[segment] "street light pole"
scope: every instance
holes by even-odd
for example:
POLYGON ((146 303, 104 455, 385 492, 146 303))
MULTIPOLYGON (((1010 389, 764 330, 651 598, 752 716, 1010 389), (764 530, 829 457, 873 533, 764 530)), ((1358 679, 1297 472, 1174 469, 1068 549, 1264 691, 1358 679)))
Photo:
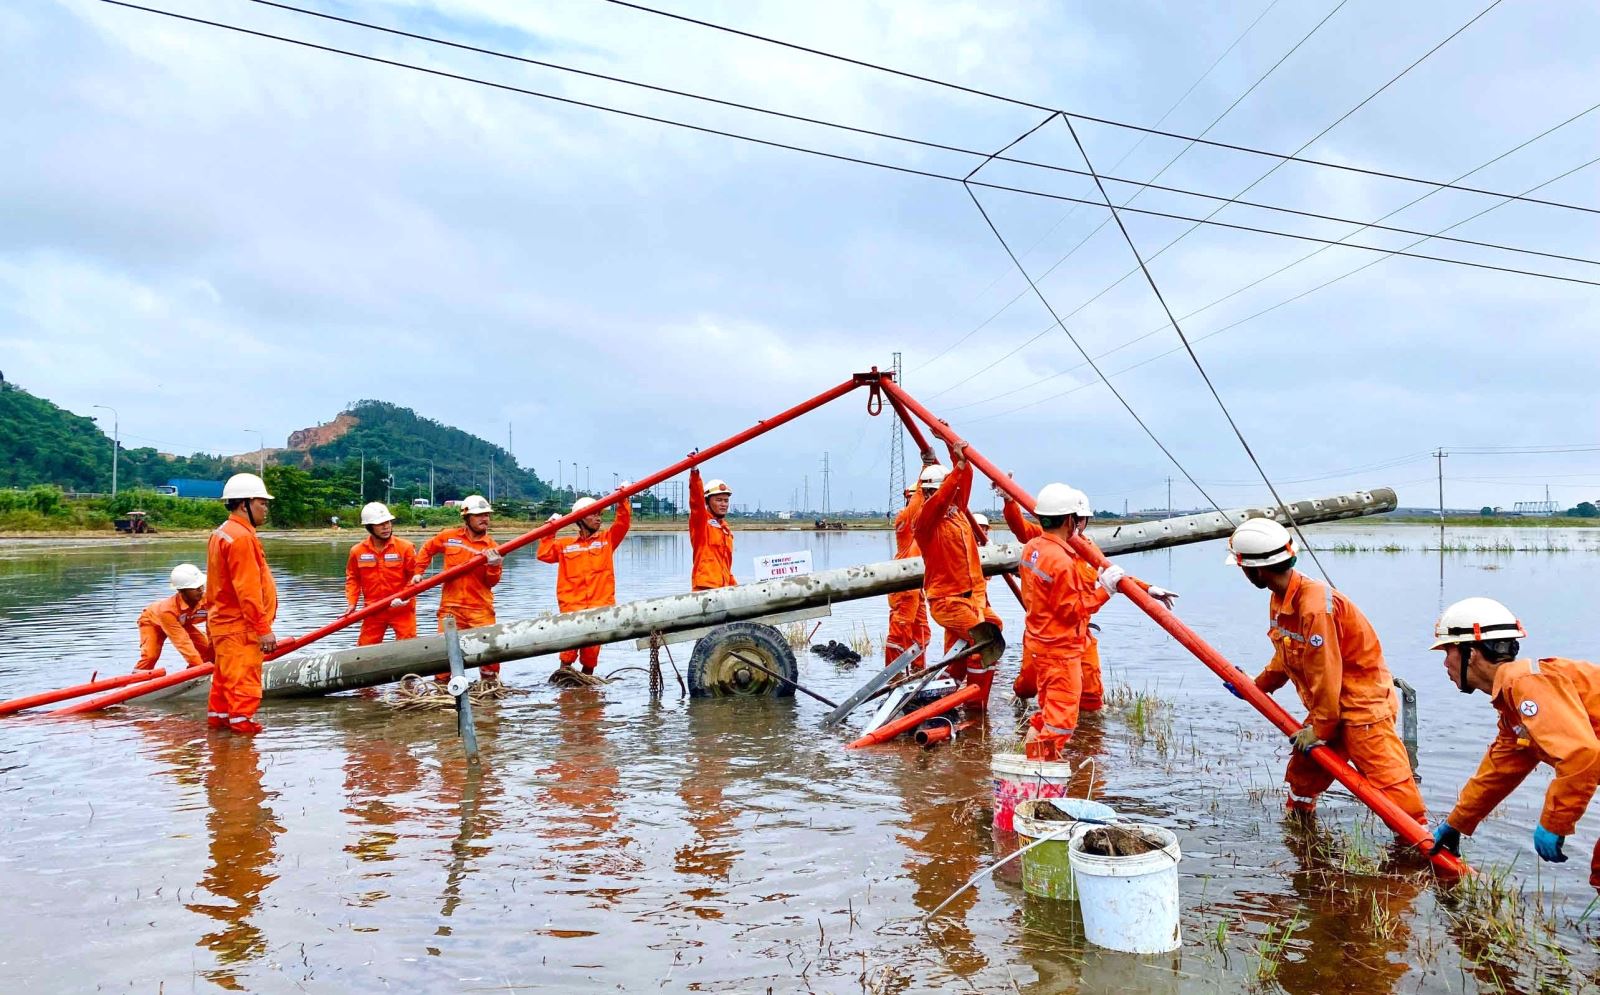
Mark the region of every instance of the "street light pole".
POLYGON ((361 462, 360 466, 358 486, 359 495, 358 500, 358 504, 365 505, 364 496, 364 490, 365 472, 364 474, 365 459, 364 448, 357 447, 361 462))
POLYGON ((113 411, 114 425, 112 468, 112 488, 111 493, 113 498, 118 494, 118 469, 120 445, 120 416, 114 407, 103 405, 93 405, 90 407, 113 411))
POLYGON ((249 433, 257 434, 258 438, 258 474, 264 474, 264 452, 265 448, 264 439, 264 434, 258 430, 243 430, 249 433))

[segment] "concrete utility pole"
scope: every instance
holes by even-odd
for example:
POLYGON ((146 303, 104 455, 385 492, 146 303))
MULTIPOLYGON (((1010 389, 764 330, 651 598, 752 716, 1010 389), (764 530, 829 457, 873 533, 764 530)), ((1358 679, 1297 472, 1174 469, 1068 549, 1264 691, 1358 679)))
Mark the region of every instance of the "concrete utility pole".
POLYGON ((116 409, 105 405, 91 405, 95 408, 113 411, 114 424, 111 492, 112 498, 118 494, 118 470, 120 447, 120 418, 116 409))
POLYGON ((1439 517, 1442 525, 1445 516, 1444 503, 1442 484, 1442 459, 1450 455, 1440 448, 1432 454, 1436 460, 1438 476, 1438 499, 1439 517))
POLYGON ((1171 491, 1172 485, 1172 479, 1169 475, 1166 479, 1167 491, 1166 514, 1168 518, 1172 517, 1173 512, 1171 491))
POLYGON ((258 430, 243 430, 248 433, 252 433, 258 435, 258 475, 264 475, 264 453, 265 449, 264 438, 264 434, 258 430))
MULTIPOLYGON (((586 645, 609 643, 748 619, 825 604, 878 596, 919 587, 923 579, 923 559, 912 557, 693 593, 670 595, 595 609, 505 622, 460 633, 465 667, 549 654, 586 645)), ((423 635, 418 638, 351 649, 297 652, 266 664, 263 676, 264 695, 274 698, 320 694, 387 683, 410 673, 437 673, 446 664, 446 639, 438 635, 423 635)), ((1239 508, 1117 527, 1089 529, 1088 535, 1108 556, 1224 538, 1246 517, 1286 518, 1276 508, 1239 508)), ((1369 492, 1349 492, 1289 505, 1295 520, 1303 524, 1379 514, 1397 505, 1393 490, 1377 489, 1369 492)), ((1013 572, 1020 566, 1021 545, 1013 543, 992 543, 982 548, 980 559, 984 575, 1013 572)), ((192 682, 160 697, 204 696, 205 682, 192 682)))
POLYGON ((358 452, 360 456, 360 465, 358 485, 358 503, 364 505, 365 459, 364 449, 358 446, 358 452))

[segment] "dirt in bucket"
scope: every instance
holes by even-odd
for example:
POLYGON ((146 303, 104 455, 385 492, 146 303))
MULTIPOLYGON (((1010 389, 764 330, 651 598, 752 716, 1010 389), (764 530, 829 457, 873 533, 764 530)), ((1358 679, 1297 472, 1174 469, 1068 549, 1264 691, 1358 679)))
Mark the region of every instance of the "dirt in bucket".
POLYGON ((1134 856, 1161 850, 1165 844, 1160 838, 1139 830, 1118 826, 1107 826, 1093 829, 1084 834, 1081 848, 1086 853, 1099 856, 1134 856))
POLYGON ((1066 822, 1077 821, 1074 817, 1058 808, 1052 804, 1046 802, 1035 805, 1032 809, 1032 817, 1035 821, 1046 822, 1066 822))

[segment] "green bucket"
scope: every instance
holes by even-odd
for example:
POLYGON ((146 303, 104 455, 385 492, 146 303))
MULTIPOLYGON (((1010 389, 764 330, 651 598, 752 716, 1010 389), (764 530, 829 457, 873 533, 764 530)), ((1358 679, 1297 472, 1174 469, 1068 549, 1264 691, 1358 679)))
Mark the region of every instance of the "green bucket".
POLYGON ((1027 800, 1017 803, 1014 820, 1016 831, 1026 846, 1057 832, 1056 837, 1034 846, 1022 855, 1022 882, 1025 892, 1036 897, 1075 902, 1077 898, 1069 856, 1072 832, 1061 832, 1080 818, 1109 822, 1117 817, 1111 806, 1085 799, 1053 798, 1027 800), (1051 818, 1040 818, 1041 813, 1055 816, 1051 818))

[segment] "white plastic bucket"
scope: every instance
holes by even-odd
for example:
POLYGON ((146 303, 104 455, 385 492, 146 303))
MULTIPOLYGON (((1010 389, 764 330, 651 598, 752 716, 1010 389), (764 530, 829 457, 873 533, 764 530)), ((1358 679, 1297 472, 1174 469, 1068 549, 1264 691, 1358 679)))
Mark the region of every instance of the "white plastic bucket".
POLYGON ((993 757, 991 763, 994 808, 993 825, 1004 832, 1015 832, 1014 813, 1017 802, 1036 798, 1057 798, 1066 796, 1073 769, 1071 762, 1031 760, 1020 754, 998 754, 993 757))
POLYGON ((1116 813, 1110 806, 1087 799, 1054 798, 1049 799, 1027 799, 1017 803, 1014 817, 1016 832, 1026 846, 1058 832, 1059 835, 1027 850, 1021 857, 1022 870, 1021 881, 1026 892, 1037 897, 1068 901, 1076 900, 1071 870, 1069 848, 1071 833, 1061 832, 1068 827, 1087 826, 1092 824, 1036 818, 1038 808, 1049 804, 1071 819, 1088 819, 1104 822, 1116 819, 1116 813))
POLYGON ((1118 951, 1143 954, 1166 952, 1180 947, 1178 864, 1181 854, 1175 834, 1156 825, 1123 823, 1122 827, 1162 840, 1163 848, 1143 854, 1128 856, 1101 856, 1084 852, 1083 847, 1088 831, 1073 834, 1070 844, 1069 855, 1086 938, 1096 945, 1118 951))

